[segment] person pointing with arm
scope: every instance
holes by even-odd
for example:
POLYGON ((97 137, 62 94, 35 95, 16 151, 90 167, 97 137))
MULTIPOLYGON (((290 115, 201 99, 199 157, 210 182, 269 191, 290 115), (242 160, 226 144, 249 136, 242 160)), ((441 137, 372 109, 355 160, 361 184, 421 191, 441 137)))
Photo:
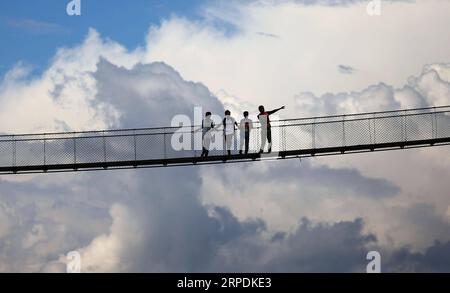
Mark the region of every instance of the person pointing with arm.
POLYGON ((260 113, 257 116, 260 122, 261 128, 261 142, 260 153, 263 153, 266 141, 267 139, 268 145, 268 150, 269 154, 271 152, 272 144, 271 127, 270 120, 269 116, 283 109, 285 109, 285 106, 269 111, 265 111, 264 105, 260 105, 258 108, 260 113))

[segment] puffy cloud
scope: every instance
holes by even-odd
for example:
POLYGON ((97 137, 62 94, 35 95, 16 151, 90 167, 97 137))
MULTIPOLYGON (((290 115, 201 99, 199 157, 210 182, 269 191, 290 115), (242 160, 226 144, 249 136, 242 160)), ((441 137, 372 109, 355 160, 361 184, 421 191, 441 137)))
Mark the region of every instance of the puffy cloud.
POLYGON ((428 273, 432 272, 437 273, 448 273, 450 270, 450 257, 449 259, 450 251, 450 242, 443 243, 436 241, 433 245, 429 247, 422 253, 412 252, 407 246, 393 253, 389 257, 385 272, 424 272, 428 273))
POLYGON ((425 65, 449 60, 450 44, 446 30, 448 24, 450 1, 384 2, 382 16, 372 18, 366 14, 366 1, 317 2, 313 1, 300 2, 292 1, 248 3, 235 2, 209 5, 205 9, 205 20, 192 21, 179 17, 174 17, 149 30, 146 57, 147 61, 163 61, 175 67, 187 79, 200 81, 214 92, 224 89, 229 93, 244 100, 272 107, 274 102, 288 105, 285 115, 299 115, 294 110, 294 96, 301 92, 311 92, 320 97, 326 93, 361 91, 369 86, 383 82, 397 88, 402 86, 408 76, 417 72, 425 65), (349 64, 359 70, 350 76, 341 74, 336 68, 340 64, 349 64), (280 37, 276 38, 262 37, 254 32, 269 32, 280 37), (349 3, 344 7, 321 5, 325 3, 349 3), (421 29, 412 31, 419 23, 421 29), (218 26, 215 21, 226 24, 218 26))
POLYGON ((359 214, 353 214, 347 217, 334 215, 330 217, 325 216, 332 210, 342 207, 351 202, 355 205, 359 201, 372 205, 373 201, 381 200, 398 195, 400 191, 399 187, 385 179, 365 177, 353 169, 340 168, 336 169, 325 166, 313 166, 307 159, 301 162, 281 161, 272 163, 238 166, 231 165, 220 168, 213 168, 204 173, 207 179, 202 186, 203 201, 208 204, 224 205, 230 208, 233 213, 242 220, 259 217, 266 220, 269 230, 275 233, 279 231, 290 231, 295 229, 300 215, 317 222, 326 221, 332 222, 342 219, 352 220, 359 214))
POLYGON ((97 69, 93 75, 95 79, 98 93, 94 102, 97 108, 108 109, 105 115, 109 112, 118 113, 117 121, 114 127, 137 128, 144 124, 156 126, 168 126, 175 115, 182 114, 187 115, 193 120, 194 107, 198 106, 216 113, 223 113, 223 106, 216 97, 212 95, 208 89, 200 83, 186 82, 174 69, 163 63, 153 63, 149 65, 138 64, 130 70, 115 65, 102 58, 97 65, 97 69))
POLYGON ((443 63, 439 64, 426 65, 420 75, 409 77, 408 83, 401 88, 395 88, 384 83, 373 85, 359 92, 328 93, 321 96, 316 96, 310 92, 301 93, 296 96, 297 108, 299 112, 314 114, 356 113, 361 112, 380 111, 388 109, 414 108, 436 106, 445 106, 450 102, 449 64, 443 63))
MULTIPOLYGON (((163 63, 137 64, 139 52, 129 53, 117 43, 101 39, 97 32, 91 30, 81 46, 59 50, 49 68, 39 77, 29 77, 27 68, 21 64, 8 73, 1 85, 1 100, 4 106, 2 118, 14 120, 2 125, 4 132, 21 131, 90 129, 101 127, 135 127, 167 125, 175 114, 192 114, 194 107, 199 105, 223 112, 222 104, 203 85, 186 81, 172 68, 163 63), (36 114, 25 116, 21 115, 23 110, 36 114)), ((185 208, 189 208, 188 199, 195 204, 195 187, 200 184, 197 172, 172 169, 156 180, 158 171, 134 173, 129 172, 104 174, 81 174, 73 175, 6 177, 2 180, 1 197, 5 207, 0 214, 2 218, 8 218, 1 225, 1 271, 53 271, 63 269, 58 256, 72 250, 86 246, 95 236, 104 234, 112 220, 112 236, 117 231, 133 231, 133 223, 128 221, 134 217, 135 210, 145 203, 149 205, 154 203, 144 201, 147 196, 156 196, 155 203, 163 204, 172 182, 175 177, 180 185, 172 190, 175 196, 186 196, 185 208), (147 183, 144 189, 133 188, 143 183, 147 183), (154 188, 161 181, 160 189, 154 188), (111 206, 111 217, 107 214, 111 206), (154 179, 149 181, 147 175, 154 179), (188 192, 187 186, 193 190, 188 192)), ((126 263, 121 253, 132 248, 116 246, 114 236, 93 242, 91 251, 95 251, 95 243, 109 243, 107 253, 126 263)), ((98 265, 98 260, 105 260, 99 256, 87 263, 92 270, 121 270, 114 261, 98 265)), ((179 198, 175 197, 166 205, 167 216, 171 217, 179 198)), ((138 217, 140 232, 145 231, 149 218, 138 217)), ((137 255, 129 260, 131 269, 136 268, 141 256, 137 255)), ((206 214, 206 210, 198 204, 194 207, 206 214)), ((157 235, 160 228, 154 223, 157 235)), ((139 245, 149 244, 145 239, 139 245)), ((168 246, 161 242, 161 249, 168 246)), ((136 238, 142 240, 145 233, 136 238)), ((187 212, 195 214, 191 208, 187 212)), ((189 226, 199 226, 195 222, 189 226)))
MULTIPOLYGON (((305 163, 291 162, 278 162, 274 164, 247 166, 230 166, 208 170, 204 186, 203 197, 206 202, 228 206, 241 219, 258 216, 266 220, 269 228, 288 230, 292 229, 299 213, 315 221, 334 221, 342 219, 352 220, 357 217, 363 217, 366 223, 366 229, 376 234, 381 244, 391 247, 411 246, 413 250, 425 249, 437 239, 448 241, 447 211, 450 203, 446 194, 449 187, 447 182, 437 179, 449 175, 448 147, 441 148, 387 153, 351 155, 347 156, 311 159, 305 163), (218 190, 212 195, 208 191, 213 189, 218 190)), ((302 93, 297 96, 297 112, 306 116, 321 114, 352 113, 377 110, 438 105, 436 100, 447 105, 450 101, 447 64, 426 65, 422 73, 409 79, 408 85, 398 88, 382 83, 371 86, 359 92, 328 94, 317 96, 311 93, 302 93)))
POLYGON ((109 120, 102 116, 104 113, 103 109, 93 107, 91 103, 95 99, 97 91, 95 78, 91 75, 95 70, 101 56, 120 66, 131 68, 140 60, 141 48, 129 53, 122 45, 110 40, 103 40, 96 31, 91 29, 83 43, 72 48, 59 48, 48 69, 40 77, 32 76, 30 66, 19 62, 13 69, 8 72, 0 86, 0 104, 5 112, 0 119, 1 125, 0 131, 9 133, 57 131, 74 130, 110 127, 114 121, 109 120))
MULTIPOLYGON (((86 245, 97 235, 109 227, 110 222, 107 211, 111 203, 105 203, 99 202, 105 189, 95 191, 91 188, 95 185, 89 180, 71 179, 66 176, 57 175, 51 179, 40 178, 15 182, 1 179, 1 191, 0 218, 2 219, 0 241, 0 271, 7 272, 33 272, 43 270, 53 259, 57 259, 62 252, 67 252, 79 245, 86 245), (86 183, 86 188, 78 187, 80 182, 86 183)), ((109 200, 114 200, 114 193, 109 200)))
POLYGON ((220 271, 243 272, 247 271, 258 272, 365 272, 365 258, 368 247, 376 243, 375 235, 362 233, 363 222, 360 218, 353 221, 343 221, 331 224, 313 224, 304 217, 295 231, 289 234, 279 233, 268 240, 252 237, 247 237, 237 242, 231 242, 218 251, 219 260, 222 262, 220 271))
POLYGON ((298 229, 284 241, 283 246, 279 254, 270 261, 266 271, 286 271, 293 272, 297 271, 306 272, 364 272, 365 264, 362 260, 367 253, 368 246, 376 241, 376 237, 371 234, 364 235, 362 232, 363 227, 363 223, 361 219, 347 222, 339 222, 332 225, 321 224, 316 226, 311 225, 308 221, 304 219, 298 229))

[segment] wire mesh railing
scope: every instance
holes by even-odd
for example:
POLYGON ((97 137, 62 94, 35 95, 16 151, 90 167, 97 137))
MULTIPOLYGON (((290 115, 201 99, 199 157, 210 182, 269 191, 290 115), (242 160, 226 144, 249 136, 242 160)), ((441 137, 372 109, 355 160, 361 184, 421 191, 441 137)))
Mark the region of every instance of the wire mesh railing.
MULTIPOLYGON (((202 133, 198 126, 189 126, 96 131, 9 135, 0 135, 0 168, 16 168, 30 166, 49 166, 120 162, 127 162, 131 165, 135 162, 154 160, 164 160, 182 158, 198 158, 202 150, 202 133)), ((450 138, 450 106, 392 111, 281 120, 271 122, 272 152, 276 153, 300 150, 315 150, 325 148, 356 146, 434 140, 450 138)), ((219 128, 211 131, 211 140, 209 156, 221 156, 226 155, 223 131, 219 128)), ((250 132, 249 145, 249 153, 257 153, 261 146, 261 125, 254 121, 254 129, 250 132)), ((238 154, 244 133, 237 129, 234 136, 231 150, 233 154, 238 154)))

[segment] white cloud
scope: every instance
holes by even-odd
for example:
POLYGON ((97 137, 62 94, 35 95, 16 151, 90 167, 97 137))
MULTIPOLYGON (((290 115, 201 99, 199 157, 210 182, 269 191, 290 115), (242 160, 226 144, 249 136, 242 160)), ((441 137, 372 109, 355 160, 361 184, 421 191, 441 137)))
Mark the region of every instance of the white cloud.
POLYGON ((86 249, 81 250, 83 263, 82 262, 83 272, 107 272, 126 271, 130 269, 127 266, 126 260, 120 257, 128 251, 125 250, 136 249, 133 247, 143 241, 141 231, 146 228, 141 225, 145 223, 138 223, 133 213, 125 206, 118 204, 111 206, 111 215, 113 222, 110 229, 110 233, 97 236, 89 245, 86 249))
POLYGON ((7 73, 5 78, 0 87, 0 104, 3 110, 0 120, 0 131, 8 133, 56 131, 81 129, 108 128, 110 121, 104 120, 100 113, 90 105, 96 94, 95 80, 91 75, 95 69, 101 55, 125 67, 131 67, 139 60, 140 48, 130 53, 122 46, 112 41, 102 40, 95 30, 90 31, 83 44, 72 48, 65 48, 59 49, 50 66, 40 78, 28 77, 30 71, 29 67, 19 62, 16 67, 7 73), (65 121, 62 125, 54 122, 65 121))
MULTIPOLYGON (((424 64, 449 61, 450 57, 450 42, 447 30, 450 13, 450 1, 428 1, 384 3, 382 17, 371 17, 366 14, 366 3, 360 2, 342 7, 318 5, 305 5, 288 1, 272 5, 232 3, 219 6, 212 5, 206 9, 206 21, 192 21, 175 17, 150 30, 146 57, 147 61, 163 61, 177 68, 185 78, 202 82, 214 92, 224 89, 243 100, 275 106, 274 101, 293 107, 293 97, 300 92, 311 92, 317 95, 333 92, 361 91, 370 85, 382 82, 398 87, 402 86, 408 76, 420 71, 424 64), (339 73, 335 68, 340 64, 350 64, 359 71, 350 77, 339 73), (259 31, 270 32, 280 38, 264 38, 254 33, 259 31), (228 25, 216 27, 214 20, 219 20, 228 25)), ((297 114, 288 108, 285 114, 291 116, 297 114)))

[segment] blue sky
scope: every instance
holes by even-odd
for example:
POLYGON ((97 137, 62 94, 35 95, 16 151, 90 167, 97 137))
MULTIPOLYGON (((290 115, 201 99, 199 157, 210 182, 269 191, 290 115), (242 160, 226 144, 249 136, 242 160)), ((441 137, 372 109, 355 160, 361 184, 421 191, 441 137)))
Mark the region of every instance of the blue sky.
POLYGON ((15 1, 0 1, 0 33, 2 41, 0 48, 0 75, 2 75, 17 62, 21 61, 33 65, 35 73, 43 70, 54 54, 57 48, 64 46, 70 46, 80 43, 90 27, 94 28, 104 36, 116 40, 130 49, 144 43, 145 34, 151 24, 157 24, 163 19, 175 14, 190 18, 196 18, 201 5, 206 0, 172 0, 168 1, 158 0, 135 0, 131 1, 117 0, 81 0, 82 6, 82 16, 75 16, 69 17, 66 13, 66 5, 71 1, 67 0, 41 0, 37 1, 15 0, 15 1))

